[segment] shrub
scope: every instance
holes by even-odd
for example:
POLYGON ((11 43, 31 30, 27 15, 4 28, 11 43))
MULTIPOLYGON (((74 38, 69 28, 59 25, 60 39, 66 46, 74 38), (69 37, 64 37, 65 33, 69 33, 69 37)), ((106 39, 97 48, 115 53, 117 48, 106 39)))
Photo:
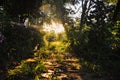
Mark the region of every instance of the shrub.
MULTIPOLYGON (((5 42, 7 43, 3 45, 6 46, 5 48, 8 50, 4 51, 0 52, 3 53, 3 52, 7 54, 9 57, 10 58, 18 60, 23 58, 32 56, 34 54, 31 54, 33 51, 35 47, 35 46, 39 44, 39 47, 43 45, 42 36, 42 34, 40 32, 33 28, 32 27, 26 28, 23 26, 10 25, 6 25, 3 29, 2 27, 2 32, 3 34, 6 38, 5 42)), ((4 49, 4 48, 3 46, 3 51, 4 49)))

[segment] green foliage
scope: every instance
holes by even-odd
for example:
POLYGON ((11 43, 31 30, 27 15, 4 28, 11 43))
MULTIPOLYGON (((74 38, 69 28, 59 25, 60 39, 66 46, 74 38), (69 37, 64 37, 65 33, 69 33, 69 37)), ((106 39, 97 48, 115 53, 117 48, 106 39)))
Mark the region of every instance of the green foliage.
POLYGON ((8 72, 8 77, 6 77, 10 80, 16 80, 17 79, 24 80, 28 79, 33 80, 35 75, 34 70, 36 63, 33 63, 25 61, 21 61, 21 64, 20 65, 15 67, 14 69, 10 69, 8 72))
POLYGON ((35 68, 35 72, 37 73, 41 73, 41 72, 45 71, 45 66, 42 64, 38 64, 35 68))
POLYGON ((45 48, 47 47, 41 47, 43 48, 39 48, 41 49, 34 53, 34 56, 38 58, 37 59, 40 63, 41 61, 41 59, 48 58, 50 54, 49 55, 49 51, 45 48))
MULTIPOLYGON (((79 18, 76 19, 76 22, 66 18, 65 9, 64 11, 63 5, 66 1, 70 1, 68 0, 61 1, 49 0, 44 0, 43 3, 44 4, 48 3, 51 4, 53 12, 50 16, 45 19, 48 21, 52 19, 50 18, 56 17, 60 18, 64 24, 65 19, 68 24, 69 25, 65 26, 67 34, 68 39, 67 41, 66 34, 64 37, 64 34, 60 34, 57 36, 52 32, 49 34, 45 34, 44 36, 37 30, 31 27, 26 28, 23 26, 19 26, 11 24, 10 21, 20 22, 20 20, 23 20, 25 16, 26 17, 33 15, 36 19, 36 21, 35 22, 33 21, 34 24, 37 20, 41 15, 40 14, 36 15, 38 7, 42 5, 41 4, 42 0, 34 0, 36 1, 30 0, 22 1, 10 0, 6 0, 6 1, 2 7, 2 9, 0 5, 0 42, 0 63, 1 61, 0 67, 0 71, 2 70, 3 72, 7 68, 9 68, 9 61, 15 62, 18 66, 13 69, 14 66, 12 66, 12 69, 8 70, 8 75, 7 80, 39 80, 40 75, 38 75, 46 70, 46 69, 44 65, 42 63, 43 60, 47 58, 51 58, 51 52, 52 53, 58 53, 64 52, 67 48, 69 45, 69 49, 74 52, 78 55, 77 57, 81 58, 82 64, 84 68, 89 69, 101 75, 104 73, 104 74, 109 73, 108 75, 112 75, 113 76, 118 77, 120 73, 120 65, 119 61, 120 59, 119 55, 120 45, 120 29, 120 25, 119 20, 116 25, 110 24, 112 23, 111 21, 114 9, 113 6, 110 6, 100 0, 90 0, 91 2, 89 8, 95 8, 92 10, 86 8, 88 7, 83 4, 82 7, 86 7, 83 12, 83 20, 81 20, 81 23, 79 18), (39 50, 34 53, 35 62, 29 62, 24 60, 20 63, 17 63, 16 59, 17 60, 21 60, 28 57, 33 57, 33 52, 37 46, 39 50), (44 47, 42 47, 43 45, 43 39, 45 43, 44 47), (16 3, 20 3, 17 6, 16 3), (62 16, 65 15, 64 17, 62 16)), ((60 54, 57 54, 59 62, 63 62, 63 60, 60 56, 60 54)), ((106 0, 108 2, 117 3, 117 0, 112 1, 114 0, 106 0)), ((74 5, 75 3, 73 0, 72 4, 74 5)), ((56 56, 57 55, 52 55, 52 56, 56 56)), ((73 68, 75 68, 74 65, 73 68)))
MULTIPOLYGON (((89 28, 87 25, 83 27, 82 31, 79 30, 80 27, 78 26, 69 26, 67 32, 68 39, 70 40, 70 46, 69 47, 72 51, 76 52, 80 52, 87 51, 85 50, 87 46, 86 46, 88 42, 88 34, 90 30, 90 26, 89 28)), ((74 24, 76 24, 75 22, 74 24)))
POLYGON ((113 37, 113 42, 112 47, 113 51, 114 51, 118 54, 120 47, 120 32, 119 34, 120 30, 120 21, 117 21, 117 23, 114 27, 112 31, 113 37))
MULTIPOLYGON (((114 59, 117 58, 117 59, 119 58, 117 54, 115 58, 114 50, 113 49, 117 49, 117 53, 119 50, 119 45, 120 45, 118 41, 119 41, 119 28, 115 28, 115 27, 119 27, 119 25, 116 26, 112 25, 110 20, 112 16, 110 15, 113 14, 112 9, 111 11, 109 7, 108 10, 108 12, 105 11, 107 11, 106 9, 108 8, 104 8, 107 6, 101 1, 96 1, 96 3, 92 2, 91 5, 94 3, 94 6, 90 7, 95 9, 91 11, 86 11, 86 13, 82 13, 85 15, 84 20, 84 21, 79 24, 83 24, 80 26, 76 26, 76 22, 72 21, 69 20, 70 23, 67 24, 70 24, 66 27, 67 31, 67 34, 68 38, 70 41, 70 49, 75 52, 78 56, 79 58, 83 58, 83 65, 84 65, 88 68, 86 69, 90 68, 91 70, 96 72, 100 74, 100 75, 104 73, 105 72, 109 72, 109 71, 110 70, 106 69, 112 65, 116 64, 120 65, 117 63, 113 63, 111 62, 114 61, 116 62, 116 60, 112 60, 110 59, 113 59, 113 55, 112 57, 113 53, 114 55, 114 59), (114 45, 114 48, 113 47, 112 45, 114 45), (105 15, 108 14, 108 16, 105 15), (104 20, 107 19, 106 21, 104 20), (88 12, 90 13, 87 13, 88 12)), ((115 71, 116 73, 113 74, 119 73, 119 72, 115 70, 117 69, 115 68, 110 72, 115 71)), ((116 68, 118 69, 120 68, 118 67, 116 68)))
MULTIPOLYGON (((11 64, 13 64, 12 67, 13 65, 14 66, 13 62, 14 64, 14 62, 18 64, 17 61, 19 61, 26 58, 31 57, 33 56, 33 52, 35 47, 38 46, 38 49, 44 44, 42 38, 42 34, 37 30, 31 27, 25 28, 24 26, 20 26, 14 25, 10 23, 11 19, 4 13, 4 10, 0 10, 0 19, 1 17, 0 21, 1 25, 0 23, 0 34, 1 36, 1 33, 4 38, 2 42, 1 44, 0 42, 0 62, 1 62, 0 66, 0 70, 4 71, 3 72, 3 73, 0 72, 1 74, 5 74, 7 73, 7 69, 10 67, 11 67, 11 64)), ((19 69, 15 70, 13 70, 11 74, 16 74, 18 75, 11 75, 11 78, 8 80, 13 80, 21 78, 19 77, 21 76, 19 75, 24 76, 20 74, 18 73, 21 73, 19 69)), ((24 67, 24 71, 29 71, 30 69, 30 68, 26 63, 26 67, 24 67), (26 68, 28 69, 25 69, 26 68)))
POLYGON ((4 27, 2 32, 6 38, 7 48, 8 46, 8 51, 5 52, 8 53, 9 53, 9 57, 10 57, 14 58, 13 57, 17 59, 24 57, 26 57, 32 54, 30 54, 34 49, 34 48, 38 43, 40 48, 40 45, 41 47, 43 43, 42 40, 42 36, 38 31, 33 28, 28 28, 17 26, 9 26, 11 25, 4 27))
POLYGON ((33 80, 40 80, 38 75, 34 77, 36 78, 33 80))
POLYGON ((38 30, 37 30, 31 27, 25 28, 24 26, 20 26, 14 25, 10 23, 11 20, 9 16, 7 16, 4 10, 5 9, 1 9, 4 7, 1 7, 0 12, 0 19, 1 17, 0 21, 1 25, 0 23, 0 33, 4 36, 4 40, 2 44, 0 44, 0 61, 7 61, 9 59, 14 59, 19 60, 26 57, 32 56, 34 54, 31 54, 33 51, 36 45, 39 45, 40 48, 43 44, 42 35, 38 30))
POLYGON ((28 60, 22 60, 20 64, 13 69, 8 70, 8 75, 7 79, 14 80, 18 79, 21 80, 26 80, 27 79, 32 80, 36 79, 34 80, 39 80, 39 78, 40 74, 46 70, 45 66, 40 62, 34 59, 35 60, 31 59, 26 59, 28 60), (39 73, 39 77, 38 75, 39 73))
POLYGON ((55 34, 50 34, 46 36, 46 40, 49 42, 55 41, 55 34))
POLYGON ((118 0, 104 0, 109 3, 113 3, 116 4, 118 0))

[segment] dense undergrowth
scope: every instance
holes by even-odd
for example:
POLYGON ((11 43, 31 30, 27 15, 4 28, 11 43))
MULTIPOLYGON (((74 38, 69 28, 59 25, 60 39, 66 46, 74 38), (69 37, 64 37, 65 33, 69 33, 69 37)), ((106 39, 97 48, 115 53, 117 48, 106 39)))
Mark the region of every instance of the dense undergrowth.
MULTIPOLYGON (((20 22, 22 20, 19 16, 21 15, 21 18, 33 16, 29 14, 22 14, 14 16, 14 18, 7 15, 6 16, 6 11, 4 11, 3 7, 0 6, 0 59, 0 79, 7 80, 38 80, 42 79, 40 75, 41 73, 46 71, 46 69, 43 63, 47 58, 54 58, 50 56, 56 56, 57 54, 57 58, 62 62, 63 60, 58 54, 62 53, 69 52, 73 54, 78 58, 79 58, 83 67, 82 68, 87 71, 94 72, 100 76, 100 77, 104 77, 104 80, 119 80, 120 78, 120 62, 119 64, 120 58, 120 53, 119 55, 120 49, 120 22, 118 19, 114 25, 111 19, 114 11, 111 9, 115 9, 113 7, 106 4, 106 5, 101 2, 102 1, 96 0, 99 1, 95 3, 94 2, 91 8, 96 8, 88 13, 88 11, 83 11, 83 21, 79 19, 75 18, 77 19, 75 21, 70 19, 66 17, 66 15, 62 17, 67 18, 62 23, 66 22, 67 23, 63 24, 65 29, 66 29, 66 33, 62 34, 61 33, 56 35, 53 31, 45 33, 30 26, 21 25, 23 26, 17 25, 17 23, 23 24, 24 21, 20 22), (12 24, 11 21, 15 21, 16 24, 12 24)), ((48 16, 46 12, 43 16, 42 11, 39 15, 40 18, 43 18, 48 17, 45 20, 49 18, 48 23, 51 18, 50 17, 57 16, 54 12, 54 16, 52 13, 49 17, 48 16)), ((42 26, 41 25, 43 21, 41 21, 40 27, 42 26)), ((37 20, 34 21, 37 23, 37 20)), ((39 16, 37 16, 33 15, 37 17, 39 16)), ((15 8, 14 6, 13 9, 15 8)), ((28 22, 31 23, 33 22, 28 22)))
MULTIPOLYGON (((18 79, 23 80, 29 79, 30 80, 39 80, 39 78, 43 79, 42 78, 39 74, 46 71, 45 67, 43 63, 46 58, 51 58, 51 53, 58 54, 66 52, 73 52, 76 57, 80 59, 83 67, 86 71, 94 72, 100 76, 105 78, 106 79, 119 79, 120 72, 119 74, 120 67, 119 60, 120 60, 119 53, 119 33, 118 27, 119 29, 119 24, 116 25, 114 29, 107 28, 105 29, 109 31, 107 33, 101 34, 101 32, 97 32, 91 31, 91 28, 87 26, 84 26, 81 32, 72 28, 67 29, 67 36, 64 32, 64 34, 55 35, 52 31, 52 33, 41 33, 37 30, 34 28, 30 27, 26 28, 23 26, 19 26, 8 24, 6 24, 0 28, 1 32, 0 34, 2 39, 1 40, 2 42, 0 46, 0 53, 1 51, 0 57, 1 63, 2 61, 0 68, 1 74, 5 74, 0 76, 2 78, 6 76, 6 78, 4 79, 10 80, 14 80, 18 79), (106 36, 103 34, 106 34, 110 36, 106 36), (37 47, 37 50, 35 50, 35 47, 37 47)), ((62 59, 59 59, 59 55, 58 57, 59 61, 62 61, 62 59)), ((80 26, 75 26, 78 27, 80 26)))
MULTIPOLYGON (((34 51, 34 55, 30 58, 21 60, 17 66, 14 66, 12 65, 13 68, 9 68, 8 71, 8 77, 5 79, 10 80, 14 80, 18 79, 23 80, 29 79, 30 80, 37 80, 42 79, 42 78, 41 73, 46 72, 46 69, 43 63, 46 59, 51 58, 53 58, 50 56, 54 56, 58 54, 63 53, 66 51, 67 47, 67 43, 64 41, 58 40, 50 41, 50 44, 48 39, 47 38, 46 42, 47 40, 46 44, 35 52, 34 51), (47 43, 48 41, 49 45, 47 45, 47 43)), ((45 33, 44 37, 46 35, 45 33)), ((50 35, 49 39, 51 37, 50 35)), ((59 59, 59 56, 58 57, 59 59)), ((44 80, 44 77, 43 79, 44 80)))
POLYGON ((99 26, 103 26, 102 24, 96 27, 94 25, 90 26, 85 25, 84 27, 83 25, 82 31, 78 30, 79 26, 76 25, 76 26, 69 28, 67 32, 68 38, 70 40, 70 44, 69 49, 77 55, 77 57, 81 59, 83 65, 86 70, 89 70, 95 72, 101 76, 105 76, 105 74, 107 78, 114 80, 114 79, 117 80, 119 79, 120 71, 119 73, 120 68, 119 59, 120 61, 119 53, 120 45, 119 40, 120 42, 119 31, 119 23, 117 23, 114 27, 114 29, 112 25, 107 24, 105 25, 109 27, 104 28, 100 27, 99 29, 99 26))
MULTIPOLYGON (((0 17, 1 15, 1 18, 0 23, 1 21, 0 28, 0 63, 1 61, 0 68, 0 79, 14 80, 16 79, 12 79, 12 75, 9 79, 8 71, 10 71, 8 70, 14 68, 15 66, 20 64, 21 62, 21 64, 24 68, 23 67, 23 72, 24 70, 26 71, 30 71, 30 67, 28 70, 28 64, 23 64, 25 63, 24 60, 25 59, 29 58, 34 56, 34 50, 36 46, 40 48, 41 47, 45 44, 44 43, 42 39, 42 33, 41 33, 36 29, 32 27, 27 27, 27 28, 24 26, 20 26, 15 24, 11 24, 10 19, 10 18, 1 12, 0 17), (7 78, 8 76, 8 79, 7 78)), ((24 75, 29 74, 27 73, 23 74, 18 75, 17 73, 16 77, 20 77, 20 75, 21 75, 21 77, 24 75)), ((19 73, 19 69, 17 71, 16 69, 16 73, 18 71, 19 73)))

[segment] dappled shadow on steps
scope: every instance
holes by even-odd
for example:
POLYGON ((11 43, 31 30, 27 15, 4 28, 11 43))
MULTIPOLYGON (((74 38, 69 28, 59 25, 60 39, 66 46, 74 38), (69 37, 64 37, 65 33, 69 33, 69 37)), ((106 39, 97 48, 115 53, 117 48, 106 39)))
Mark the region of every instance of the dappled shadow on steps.
POLYGON ((60 80, 58 79, 65 80, 104 80, 103 78, 99 77, 96 73, 87 71, 86 70, 82 70, 84 69, 81 65, 80 63, 81 61, 73 55, 69 53, 61 53, 59 54, 60 53, 56 54, 56 56, 50 58, 45 61, 44 64, 47 70, 45 71, 47 72, 42 73, 42 76, 40 76, 46 80, 49 79, 47 80, 51 80, 55 78, 55 79, 60 80))

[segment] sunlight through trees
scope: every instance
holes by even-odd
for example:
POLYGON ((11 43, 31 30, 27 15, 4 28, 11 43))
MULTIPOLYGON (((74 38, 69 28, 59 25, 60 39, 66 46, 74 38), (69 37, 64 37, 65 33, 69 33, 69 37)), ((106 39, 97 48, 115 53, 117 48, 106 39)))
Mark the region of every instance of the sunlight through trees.
POLYGON ((120 0, 0 0, 0 63, 0 79, 5 80, 120 80, 120 53, 119 55, 120 49, 120 0))

